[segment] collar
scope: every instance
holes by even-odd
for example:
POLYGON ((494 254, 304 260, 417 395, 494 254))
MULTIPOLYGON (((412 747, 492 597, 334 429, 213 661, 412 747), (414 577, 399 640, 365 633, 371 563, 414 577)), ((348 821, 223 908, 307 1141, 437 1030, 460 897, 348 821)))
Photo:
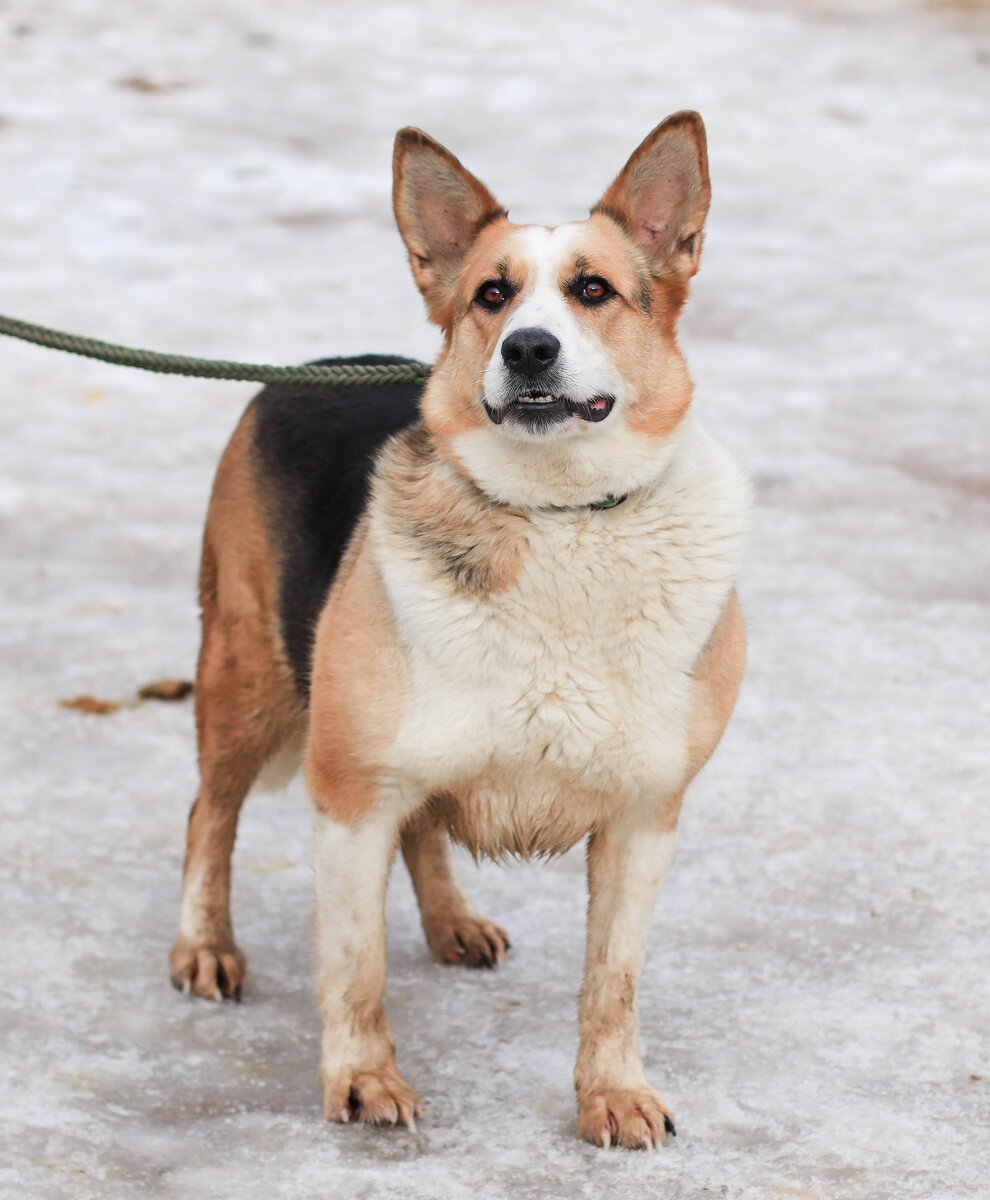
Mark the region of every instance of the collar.
POLYGON ((538 511, 564 512, 578 512, 587 510, 594 511, 601 511, 615 508, 626 501, 630 493, 623 494, 618 496, 609 493, 599 500, 585 504, 563 505, 549 505, 538 511))
POLYGON ((586 506, 588 508, 595 511, 610 509, 621 505, 628 498, 628 494, 617 496, 610 493, 603 498, 586 506))

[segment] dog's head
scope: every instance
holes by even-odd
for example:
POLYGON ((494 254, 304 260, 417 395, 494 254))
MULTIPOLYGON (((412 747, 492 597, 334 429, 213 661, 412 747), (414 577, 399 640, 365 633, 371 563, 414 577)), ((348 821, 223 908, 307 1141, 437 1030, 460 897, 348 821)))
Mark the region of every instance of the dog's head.
POLYGON ((444 330, 445 344, 423 398, 423 417, 442 451, 495 500, 521 505, 582 504, 625 493, 658 477, 669 457, 691 397, 691 385, 676 340, 676 322, 699 262, 710 193, 704 126, 698 113, 684 112, 669 117, 644 140, 586 220, 553 228, 514 225, 489 191, 444 148, 421 131, 405 128, 396 136, 393 205, 417 283, 432 319, 444 330))

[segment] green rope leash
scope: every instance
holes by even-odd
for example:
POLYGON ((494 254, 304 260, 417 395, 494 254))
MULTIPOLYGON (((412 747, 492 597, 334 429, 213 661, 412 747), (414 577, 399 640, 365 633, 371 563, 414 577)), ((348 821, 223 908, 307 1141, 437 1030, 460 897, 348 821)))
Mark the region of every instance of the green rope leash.
POLYGON ((63 332, 0 315, 0 334, 49 348, 117 365, 131 367, 158 373, 213 379, 301 385, 367 386, 391 386, 425 382, 433 368, 429 364, 418 362, 372 365, 316 365, 282 366, 244 363, 154 352, 115 344, 63 332))

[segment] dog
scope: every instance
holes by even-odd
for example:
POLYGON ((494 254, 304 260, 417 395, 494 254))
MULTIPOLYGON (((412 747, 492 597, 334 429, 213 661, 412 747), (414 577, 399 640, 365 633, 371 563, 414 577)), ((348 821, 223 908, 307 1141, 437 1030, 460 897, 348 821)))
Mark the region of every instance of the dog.
POLYGON ((450 839, 485 857, 557 855, 586 838, 589 906, 575 1078, 579 1134, 599 1146, 656 1147, 675 1131, 671 1111, 647 1081, 639 1054, 636 990, 654 897, 670 863, 684 790, 715 749, 733 709, 744 668, 745 631, 735 586, 750 505, 747 477, 700 426, 675 328, 701 255, 710 191, 704 124, 698 114, 680 111, 651 131, 585 220, 552 228, 513 224, 488 189, 439 143, 413 127, 398 132, 394 155, 394 212, 415 280, 444 344, 425 388, 265 388, 248 406, 220 462, 207 518, 201 568, 202 642, 195 690, 201 786, 189 818, 179 932, 171 957, 172 983, 197 996, 240 998, 246 963, 233 938, 230 910, 231 854, 240 806, 252 786, 303 765, 314 812, 321 1076, 326 1119, 414 1125, 421 1103, 399 1072, 383 1001, 386 980, 384 896, 397 848, 411 873, 429 949, 444 964, 496 966, 511 947, 505 931, 472 910, 451 872, 450 839))

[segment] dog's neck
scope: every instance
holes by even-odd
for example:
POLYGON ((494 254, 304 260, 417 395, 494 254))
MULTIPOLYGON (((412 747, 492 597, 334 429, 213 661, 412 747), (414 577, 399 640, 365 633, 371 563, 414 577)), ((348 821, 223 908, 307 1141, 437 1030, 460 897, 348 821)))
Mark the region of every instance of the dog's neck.
POLYGON ((489 499, 499 504, 525 509, 561 509, 608 508, 634 492, 653 487, 666 475, 691 434, 692 417, 688 412, 674 431, 660 442, 648 438, 623 436, 621 428, 596 430, 586 441, 575 439, 546 443, 505 438, 498 430, 478 429, 452 440, 451 448, 460 468, 489 499))

